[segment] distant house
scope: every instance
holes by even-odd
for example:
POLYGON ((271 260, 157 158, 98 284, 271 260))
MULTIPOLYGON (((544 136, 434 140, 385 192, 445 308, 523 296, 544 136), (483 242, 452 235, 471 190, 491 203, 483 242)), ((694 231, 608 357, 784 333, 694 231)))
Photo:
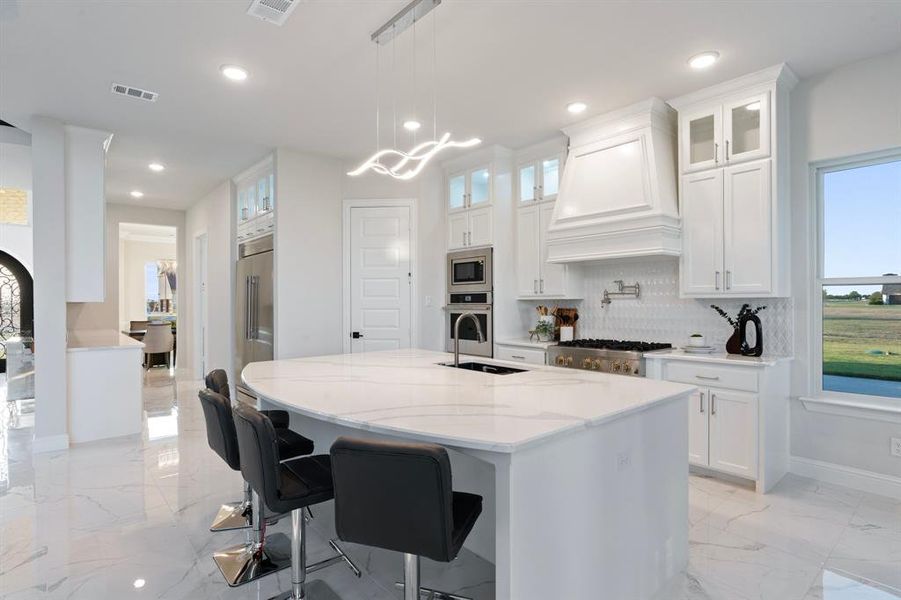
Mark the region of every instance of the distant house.
MULTIPOLYGON (((882 290, 883 302, 887 305, 901 305, 901 284, 884 284, 882 290)), ((883 276, 897 276, 895 273, 888 273, 883 276)))

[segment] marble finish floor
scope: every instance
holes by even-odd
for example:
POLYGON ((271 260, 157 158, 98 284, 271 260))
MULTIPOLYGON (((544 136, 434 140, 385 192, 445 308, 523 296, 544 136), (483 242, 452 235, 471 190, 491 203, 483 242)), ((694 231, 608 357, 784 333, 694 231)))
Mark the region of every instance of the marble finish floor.
MULTIPOLYGON (((207 528, 218 504, 240 497, 240 478, 207 448, 202 413, 195 396, 199 382, 173 379, 165 369, 154 369, 147 375, 144 389, 145 423, 143 436, 79 446, 68 451, 32 455, 30 438, 33 421, 28 403, 6 403, 0 382, 0 544, 0 599, 59 599, 90 600, 110 598, 208 599, 265 599, 290 586, 287 571, 240 588, 227 588, 211 558, 211 551, 244 541, 244 532, 210 534, 207 528)), ((714 479, 692 476, 690 483, 690 562, 687 572, 659 596, 660 600, 901 600, 901 502, 793 476, 787 477, 771 495, 757 496, 752 490, 714 479)), ((388 600, 402 597, 392 585, 403 569, 400 555, 348 544, 344 545, 365 572, 359 581, 340 565, 311 575, 309 589, 310 600, 388 600)), ((451 566, 423 562, 423 584, 484 600, 493 600, 493 566, 466 550, 451 566)), ((328 507, 317 511, 309 529, 309 560, 316 560, 326 552, 326 539, 334 535, 328 507)), ((584 597, 607 600, 602 585, 584 597)), ((288 533, 287 519, 270 529, 288 533)))

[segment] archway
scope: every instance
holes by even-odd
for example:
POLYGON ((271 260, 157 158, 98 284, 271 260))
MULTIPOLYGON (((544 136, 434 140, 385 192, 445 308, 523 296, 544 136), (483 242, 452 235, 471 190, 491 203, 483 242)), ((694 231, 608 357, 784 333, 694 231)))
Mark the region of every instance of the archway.
POLYGON ((19 336, 33 336, 33 279, 25 266, 12 256, 0 250, 0 373, 6 373, 6 341, 11 338, 19 336))

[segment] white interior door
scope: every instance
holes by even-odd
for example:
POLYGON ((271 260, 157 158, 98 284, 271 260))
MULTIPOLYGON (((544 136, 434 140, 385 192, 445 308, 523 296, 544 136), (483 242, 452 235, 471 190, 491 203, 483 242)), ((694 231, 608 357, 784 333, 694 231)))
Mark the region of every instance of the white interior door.
POLYGON ((411 346, 411 304, 410 209, 406 207, 355 207, 350 209, 350 328, 347 334, 351 339, 351 353, 407 348, 411 346))
POLYGON ((207 296, 208 262, 208 238, 206 233, 196 237, 196 269, 197 314, 196 319, 197 325, 195 331, 196 348, 195 353, 200 377, 204 376, 208 371, 208 344, 207 340, 208 322, 208 300, 207 296))

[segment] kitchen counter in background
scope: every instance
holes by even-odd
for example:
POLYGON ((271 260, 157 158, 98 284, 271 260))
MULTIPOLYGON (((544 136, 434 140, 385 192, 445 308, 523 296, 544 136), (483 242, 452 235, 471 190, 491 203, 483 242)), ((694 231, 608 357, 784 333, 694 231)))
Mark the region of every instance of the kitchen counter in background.
POLYGON ((794 357, 786 356, 766 356, 756 357, 728 354, 724 352, 715 352, 708 354, 691 354, 678 349, 674 349, 670 351, 658 351, 645 354, 645 358, 649 361, 654 360, 679 360, 705 363, 744 366, 770 367, 778 363, 791 361, 794 357))
POLYGON ((72 330, 67 333, 67 350, 72 351, 99 350, 130 349, 143 348, 143 343, 112 329, 104 329, 100 330, 72 330))

